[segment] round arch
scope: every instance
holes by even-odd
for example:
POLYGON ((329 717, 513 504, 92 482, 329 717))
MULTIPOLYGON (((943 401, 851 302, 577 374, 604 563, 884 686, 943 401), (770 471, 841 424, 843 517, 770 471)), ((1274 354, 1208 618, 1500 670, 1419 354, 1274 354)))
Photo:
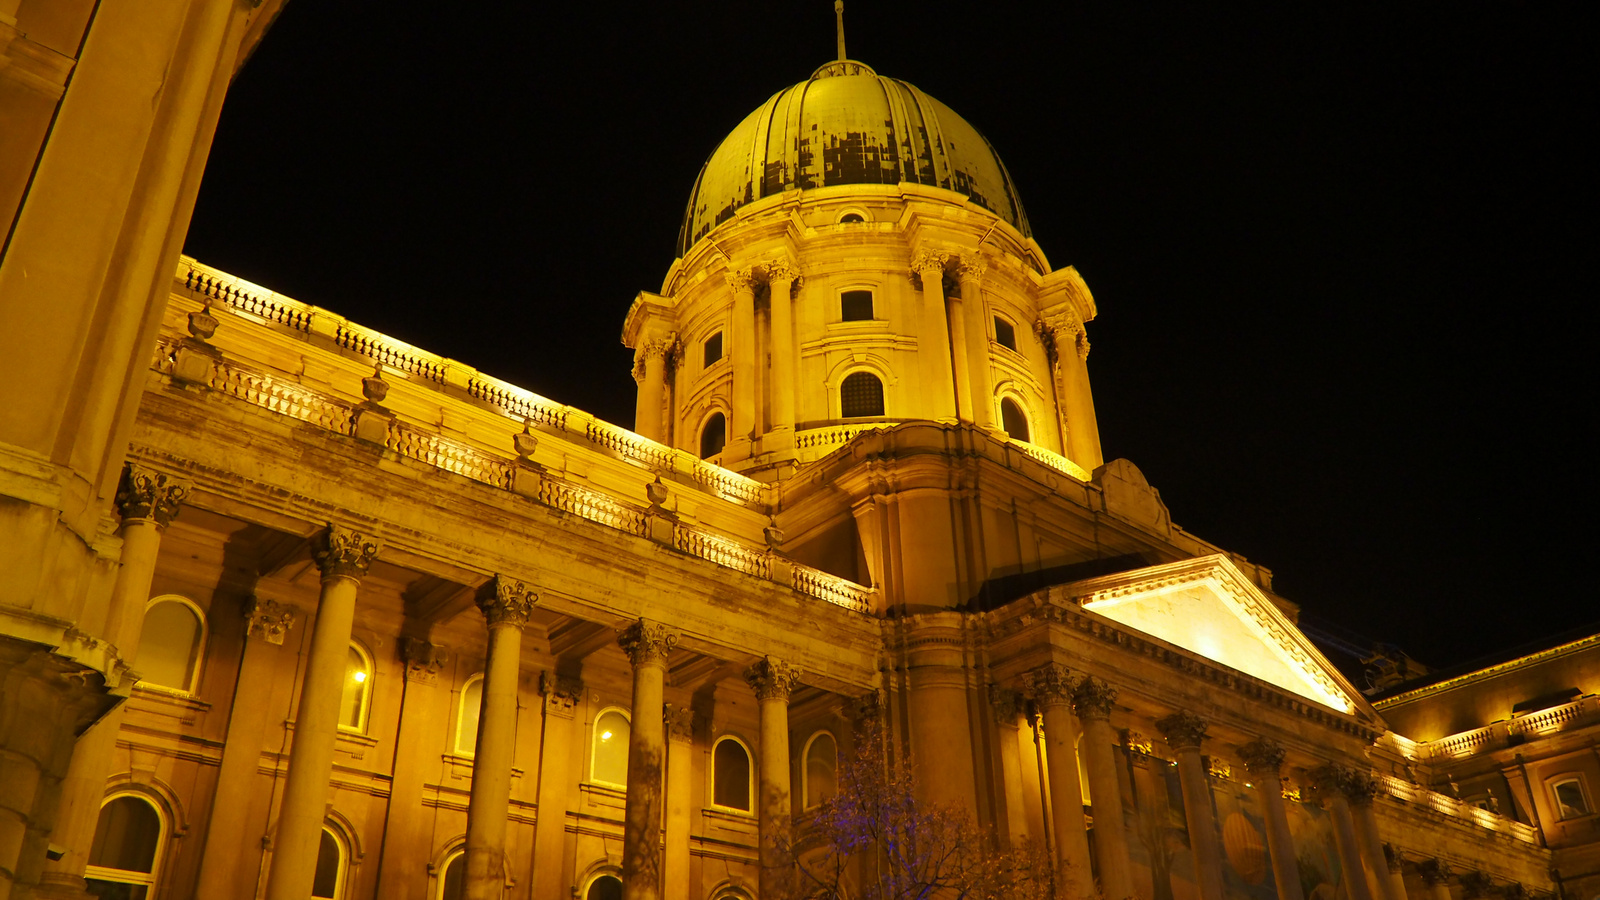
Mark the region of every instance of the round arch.
POLYGON ((141 669, 150 666, 152 678, 164 672, 164 681, 146 680, 142 671, 139 685, 146 688, 192 695, 196 692, 201 678, 209 634, 208 619, 205 611, 193 600, 178 594, 161 594, 146 601, 140 632, 140 650, 135 652, 135 667, 141 669), (179 623, 151 622, 151 615, 165 604, 174 604, 192 616, 195 624, 192 636, 181 633, 163 633, 162 625, 179 623), (157 625, 156 632, 148 631, 148 625, 157 625), (172 685, 166 681, 177 681, 182 683, 172 685))
POLYGON ((628 727, 631 736, 631 711, 619 706, 612 705, 604 707, 597 712, 590 729, 588 777, 591 782, 618 788, 625 788, 628 750, 626 736, 616 733, 615 728, 602 730, 608 716, 619 716, 628 727), (614 779, 602 776, 613 774, 617 771, 620 762, 621 779, 614 779), (602 760, 602 751, 613 753, 602 760), (605 772, 600 771, 605 765, 605 772))
POLYGON ((834 777, 836 777, 839 749, 838 738, 829 729, 819 729, 806 740, 800 758, 801 789, 800 794, 802 809, 807 810, 815 808, 821 803, 812 803, 812 752, 820 738, 825 738, 831 743, 833 750, 834 777))
POLYGON ((714 808, 746 815, 753 815, 755 811, 755 756, 749 744, 740 736, 725 732, 712 742, 710 770, 713 776, 709 779, 710 805, 714 808), (728 786, 723 779, 733 776, 733 772, 725 772, 719 762, 719 750, 723 744, 734 744, 743 752, 744 772, 744 806, 718 801, 736 799, 736 795, 731 795, 724 789, 728 786))

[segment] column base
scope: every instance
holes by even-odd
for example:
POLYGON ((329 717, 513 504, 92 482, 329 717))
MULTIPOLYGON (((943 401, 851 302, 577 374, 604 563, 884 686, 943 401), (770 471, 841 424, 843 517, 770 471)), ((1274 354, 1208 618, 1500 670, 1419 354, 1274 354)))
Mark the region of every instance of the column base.
POLYGON ((47 873, 33 891, 34 900, 95 900, 87 891, 87 884, 84 878, 77 876, 70 876, 59 873, 47 873))

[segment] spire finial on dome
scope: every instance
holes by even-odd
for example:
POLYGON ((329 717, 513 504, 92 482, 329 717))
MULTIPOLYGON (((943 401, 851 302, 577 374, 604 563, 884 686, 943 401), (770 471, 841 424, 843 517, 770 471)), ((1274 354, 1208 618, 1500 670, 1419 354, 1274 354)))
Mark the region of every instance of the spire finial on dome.
POLYGON ((835 0, 837 42, 838 60, 843 61, 847 59, 844 33, 843 10, 844 5, 843 0, 835 0))

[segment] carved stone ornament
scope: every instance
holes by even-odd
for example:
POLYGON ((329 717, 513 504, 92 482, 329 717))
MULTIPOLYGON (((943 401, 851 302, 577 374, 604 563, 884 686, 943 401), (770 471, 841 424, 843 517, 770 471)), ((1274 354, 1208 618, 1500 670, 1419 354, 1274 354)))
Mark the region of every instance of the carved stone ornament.
POLYGON ((1118 693, 1116 689, 1100 679, 1088 675, 1080 681, 1073 693, 1073 704, 1076 715, 1083 720, 1108 720, 1118 693))
POLYGON ((785 260, 772 260, 765 265, 767 279, 769 284, 786 281, 792 284, 800 279, 800 273, 792 264, 785 260))
POLYGON ((764 530, 764 537, 770 550, 776 552, 780 551, 786 538, 785 533, 776 524, 774 519, 764 530))
POLYGON ((645 489, 646 497, 652 510, 663 510, 665 504, 669 497, 669 490, 657 475, 655 481, 646 484, 645 489))
POLYGON ((1239 747, 1239 755, 1251 775, 1276 775, 1280 773, 1282 763, 1285 757, 1285 749, 1276 742, 1265 737, 1239 747))
POLYGON ((670 332, 664 335, 644 342, 639 345, 638 354, 641 359, 656 358, 664 360, 674 353, 679 343, 677 332, 670 332))
POLYGON ((1446 861, 1436 858, 1431 858, 1422 861, 1417 867, 1420 875, 1427 885, 1434 886, 1443 883, 1448 883, 1454 876, 1453 867, 1446 861))
POLYGON ((932 271, 936 271, 942 274, 952 258, 952 254, 943 251, 919 250, 913 255, 910 266, 913 272, 920 274, 932 271))
POLYGON ((622 631, 617 640, 635 668, 647 664, 665 666, 667 656, 676 645, 680 636, 679 632, 660 623, 642 618, 622 631))
POLYGON ((362 379, 362 389, 364 398, 374 404, 382 403, 386 397, 390 386, 383 378, 383 368, 381 363, 375 365, 372 375, 362 379))
POLYGON ((1070 704, 1076 685, 1076 681, 1067 667, 1057 663, 1050 663, 1033 670, 1030 674, 1029 694, 1043 706, 1070 704))
POLYGON ((996 721, 1003 726, 1014 726, 1018 717, 1021 713, 1025 702, 1020 693, 1013 689, 997 684, 989 684, 988 689, 989 700, 994 712, 996 721))
POLYGON ((854 699, 850 705, 850 712, 853 719, 858 726, 863 726, 880 722, 886 711, 886 703, 881 691, 872 690, 854 699))
POLYGON ((124 468, 122 483, 115 500, 123 521, 138 519, 153 519, 159 527, 166 528, 190 492, 189 485, 167 475, 129 462, 124 468))
POLYGON ((1461 874, 1458 879, 1462 889, 1462 896, 1468 900, 1486 896, 1493 891, 1493 884, 1488 875, 1478 870, 1469 870, 1461 874))
POLYGON ((1175 750, 1188 749, 1198 749, 1206 734, 1208 726, 1205 720, 1195 714, 1185 711, 1180 711, 1156 721, 1156 728, 1162 733, 1170 747, 1175 750))
POLYGON ((981 256, 974 254, 962 255, 955 267, 955 272, 958 278, 963 281, 969 281, 981 279, 987 270, 987 263, 981 256))
POLYGON ((211 309, 209 301, 202 310, 190 313, 187 318, 187 328, 191 335, 202 341, 209 340, 215 333, 219 326, 219 320, 211 314, 211 309))
POLYGON ((545 700, 545 713, 567 718, 573 718, 578 703, 582 696, 583 686, 578 679, 562 676, 547 671, 540 674, 540 690, 545 700))
POLYGON ((248 637, 259 637, 274 645, 283 645, 287 631, 292 627, 297 615, 293 608, 273 601, 252 597, 246 603, 244 611, 246 620, 246 632, 248 637))
POLYGON ((330 523, 327 528, 314 538, 312 544, 314 559, 324 579, 340 577, 354 579, 363 577, 381 549, 381 542, 358 531, 330 523))
POLYGON ((525 421, 523 432, 513 435, 513 448, 521 462, 531 463, 538 444, 538 438, 531 433, 531 419, 525 421))
POLYGON ((437 683, 439 674, 448 660, 448 652, 443 646, 413 637, 407 637, 402 640, 400 647, 400 654, 405 664, 405 680, 431 685, 437 683))
POLYGON ((663 719, 669 739, 681 743, 691 743, 693 735, 694 713, 692 709, 674 704, 663 704, 663 719))
POLYGON ((491 627, 504 624, 520 628, 525 626, 538 601, 537 593, 529 589, 524 583, 497 575, 478 590, 476 602, 491 627))
POLYGON ((1391 874, 1397 874, 1402 871, 1403 863, 1403 855, 1397 846, 1389 842, 1383 842, 1381 846, 1384 854, 1386 866, 1391 874))
POLYGON ((746 672, 746 679, 760 700, 776 699, 787 702, 794 688, 799 682, 800 673, 798 669, 770 655, 753 663, 746 672))
POLYGON ((753 293, 756 283, 752 271, 748 269, 730 269, 725 274, 726 283, 735 291, 748 291, 753 293))

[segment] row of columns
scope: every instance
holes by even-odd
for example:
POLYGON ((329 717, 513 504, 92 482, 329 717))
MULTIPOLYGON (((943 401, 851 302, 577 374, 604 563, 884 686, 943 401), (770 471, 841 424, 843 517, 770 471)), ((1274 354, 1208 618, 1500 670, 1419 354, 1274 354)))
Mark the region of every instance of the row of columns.
POLYGON ((914 254, 911 267, 922 283, 922 305, 919 315, 919 345, 923 383, 930 385, 952 385, 950 400, 934 401, 938 395, 929 396, 930 402, 954 403, 949 409, 930 408, 931 417, 949 416, 987 428, 995 426, 988 364, 988 326, 985 307, 981 298, 981 281, 987 266, 980 257, 925 249, 914 254), (947 271, 955 275, 960 291, 959 296, 946 296, 943 283, 947 271))
MULTIPOLYGON (((1132 873, 1115 749, 1117 738, 1109 722, 1118 691, 1100 678, 1076 675, 1063 665, 1051 663, 1029 672, 1023 689, 1037 704, 1043 724, 1048 788, 1058 870, 1069 895, 1088 896, 1094 892, 1088 836, 1079 800, 1083 795, 1078 763, 1080 753, 1095 820, 1093 870, 1099 872, 1099 893, 1110 898, 1133 896, 1132 873)), ((1403 882, 1392 873, 1373 809, 1376 782, 1355 768, 1328 765, 1311 773, 1334 819, 1336 841, 1352 900, 1406 900, 1403 882), (1368 884, 1364 869, 1377 873, 1381 891, 1375 896, 1368 884)), ((1216 828, 1208 773, 1201 751, 1209 727, 1203 718, 1182 710, 1155 722, 1176 761, 1188 834, 1201 900, 1224 900, 1222 849, 1216 828)), ((1282 789, 1281 770, 1285 750, 1264 737, 1239 748, 1261 807, 1279 900, 1304 900, 1282 789)), ((1015 705, 1001 702, 1000 747, 1003 755, 1016 749, 1015 705)), ((1009 794, 1013 781, 1020 787, 1021 777, 1003 770, 1001 774, 1009 794)))

